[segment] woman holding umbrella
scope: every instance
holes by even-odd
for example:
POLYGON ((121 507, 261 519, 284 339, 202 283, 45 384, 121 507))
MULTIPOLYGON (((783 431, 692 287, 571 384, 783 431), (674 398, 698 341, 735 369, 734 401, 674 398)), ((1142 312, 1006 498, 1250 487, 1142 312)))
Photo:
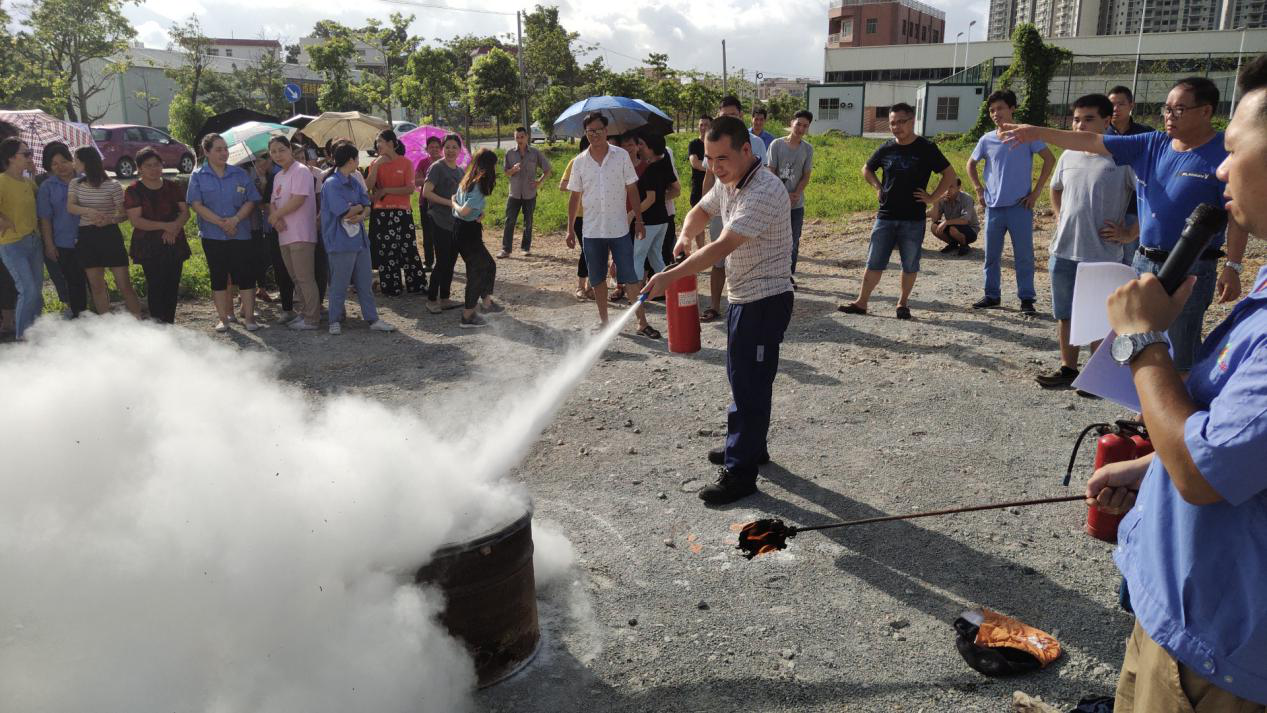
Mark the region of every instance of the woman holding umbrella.
POLYGON ((366 183, 373 202, 370 215, 370 242, 375 257, 374 262, 379 272, 379 281, 383 295, 400 296, 405 289, 410 293, 420 293, 426 289, 426 277, 422 262, 418 253, 411 210, 411 196, 414 191, 414 168, 411 161, 404 155, 404 148, 392 130, 383 130, 375 140, 379 157, 370 165, 366 183), (402 289, 402 271, 404 276, 402 289))
POLYGON ((107 314, 110 310, 110 300, 104 272, 109 269, 130 313, 139 318, 142 314, 139 299, 132 286, 128 269, 129 259, 119 225, 127 218, 124 208, 124 191, 118 180, 108 178, 104 168, 101 155, 95 147, 87 146, 75 150, 75 170, 81 176, 70 183, 67 211, 80 217, 79 235, 76 245, 76 251, 85 272, 97 314, 107 314))

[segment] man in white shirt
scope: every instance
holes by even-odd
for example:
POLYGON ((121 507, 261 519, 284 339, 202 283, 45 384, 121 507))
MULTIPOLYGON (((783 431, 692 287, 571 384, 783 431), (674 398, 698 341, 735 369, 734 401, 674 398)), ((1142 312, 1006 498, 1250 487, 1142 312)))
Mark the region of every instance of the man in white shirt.
MULTIPOLYGON (((645 239, 645 227, 640 213, 635 211, 633 233, 630 232, 625 205, 639 205, 638 178, 628 153, 619 147, 610 145, 607 139, 608 118, 599 112, 586 115, 583 126, 590 147, 576 158, 567 188, 569 192, 567 244, 571 249, 576 245, 575 221, 579 208, 583 207, 585 218, 582 250, 587 263, 590 285, 596 287, 603 285, 608 271, 608 256, 616 265, 617 281, 624 286, 626 296, 631 302, 636 299, 640 283, 633 264, 633 239, 645 239)), ((659 335, 647 322, 644 307, 640 302, 637 306, 638 334, 658 339, 659 335)), ((607 297, 605 289, 595 289, 594 293, 600 321, 599 329, 607 324, 607 297)))

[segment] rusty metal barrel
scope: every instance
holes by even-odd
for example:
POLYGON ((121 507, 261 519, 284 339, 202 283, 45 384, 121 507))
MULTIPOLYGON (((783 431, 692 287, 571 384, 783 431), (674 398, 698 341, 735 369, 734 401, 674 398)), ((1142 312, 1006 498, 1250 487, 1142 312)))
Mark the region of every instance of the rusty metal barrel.
POLYGON ((530 662, 538 649, 540 634, 536 602, 531 525, 532 513, 528 512, 508 525, 468 541, 444 546, 417 573, 415 582, 437 587, 444 593, 447 605, 440 619, 451 634, 464 643, 474 660, 480 689, 490 686, 514 674, 530 662))

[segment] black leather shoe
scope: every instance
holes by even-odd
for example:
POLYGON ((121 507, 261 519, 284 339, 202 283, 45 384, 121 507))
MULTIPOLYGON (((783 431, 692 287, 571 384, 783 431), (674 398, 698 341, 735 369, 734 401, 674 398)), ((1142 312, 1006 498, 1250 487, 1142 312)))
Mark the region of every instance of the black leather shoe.
POLYGON ((1021 300, 1020 313, 1027 315, 1036 315, 1037 313, 1034 300, 1021 300))
POLYGON ((750 477, 739 476, 723 467, 718 471, 716 482, 701 489, 698 494, 700 499, 709 504, 727 504, 738 500, 757 492, 755 474, 750 477))
MULTIPOLYGON (((708 456, 709 462, 716 465, 723 465, 725 461, 725 446, 720 446, 709 451, 708 456)), ((770 457, 768 453, 764 453, 757 461, 757 465, 764 465, 770 463, 770 457)))
POLYGON ((996 308, 1000 306, 1000 300, 994 298, 984 297, 972 304, 972 309, 981 309, 996 308))

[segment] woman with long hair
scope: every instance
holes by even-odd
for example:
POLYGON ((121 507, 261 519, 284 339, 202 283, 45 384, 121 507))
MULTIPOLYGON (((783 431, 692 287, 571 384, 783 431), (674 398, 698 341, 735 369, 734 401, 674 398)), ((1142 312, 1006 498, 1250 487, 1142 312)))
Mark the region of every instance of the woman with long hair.
POLYGON ((426 289, 426 274, 418 252, 411 207, 411 196, 414 192, 414 166, 404 154, 404 147, 391 129, 380 132, 376 142, 378 157, 370 166, 366 181, 368 190, 373 200, 370 216, 370 242, 375 257, 374 263, 378 270, 380 287, 385 296, 399 296, 404 291, 419 293, 426 289))
POLYGON ((38 231, 35 183, 24 174, 33 165, 31 149, 17 137, 9 137, 0 142, 0 258, 16 286, 15 319, 16 338, 20 340, 42 311, 43 251, 38 231))
POLYGON ((288 325, 292 330, 309 331, 317 329, 320 321, 322 299, 318 289, 315 270, 315 255, 317 244, 316 184, 312 170, 294 157, 290 141, 281 135, 270 138, 268 146, 271 159, 282 169, 274 178, 268 221, 278 234, 278 240, 286 269, 294 283, 300 305, 299 316, 288 325))
POLYGON ((497 160, 495 153, 487 149, 482 149, 477 152, 452 198, 452 210, 455 221, 454 243, 457 252, 462 258, 467 268, 464 309, 459 326, 463 328, 486 327, 486 321, 475 312, 481 301, 485 313, 501 312, 504 308, 492 301, 496 270, 496 264, 482 240, 482 221, 487 200, 495 188, 497 160))
POLYGON ((130 254, 134 262, 141 265, 145 276, 148 307, 151 319, 168 324, 174 323, 183 264, 192 254, 184 231, 190 212, 183 193, 175 182, 164 178, 162 157, 151 147, 144 147, 134 157, 139 171, 139 180, 127 188, 124 194, 124 207, 133 226, 130 254))
POLYGON ((452 209, 452 198, 458 188, 464 172, 456 163, 462 146, 462 140, 457 134, 447 134, 442 143, 442 160, 433 162, 428 171, 422 193, 428 203, 428 213, 432 220, 436 259, 428 292, 427 310, 433 314, 463 305, 449 299, 453 274, 457 256, 454 241, 455 220, 452 209))
POLYGON ((329 334, 341 335, 348 284, 354 283, 363 318, 374 331, 392 332, 394 328, 379 317, 373 295, 369 245, 364 225, 371 203, 368 193, 357 177, 359 150, 354 146, 347 144, 334 147, 332 155, 333 168, 324 182, 321 191, 321 234, 330 262, 329 309, 329 334))
POLYGON ((257 270, 253 244, 251 240, 249 216, 261 197, 254 182, 244 169, 228 164, 228 147, 221 135, 212 133, 203 138, 201 144, 206 160, 190 177, 185 201, 197 216, 200 236, 210 275, 210 280, 218 320, 214 329, 222 334, 235 319, 233 315, 233 300, 228 288, 230 277, 239 290, 242 316, 248 331, 256 331, 259 327, 254 318, 254 302, 257 270))
POLYGON ((99 315, 110 312, 110 300, 104 272, 109 269, 130 313, 139 318, 141 314, 140 301, 132 286, 128 269, 129 259, 119 225, 127 218, 124 208, 124 191, 118 180, 107 178, 100 153, 95 147, 80 147, 75 152, 75 169, 79 176, 70 183, 67 210, 80 218, 79 236, 76 245, 78 256, 85 271, 95 310, 99 315))

